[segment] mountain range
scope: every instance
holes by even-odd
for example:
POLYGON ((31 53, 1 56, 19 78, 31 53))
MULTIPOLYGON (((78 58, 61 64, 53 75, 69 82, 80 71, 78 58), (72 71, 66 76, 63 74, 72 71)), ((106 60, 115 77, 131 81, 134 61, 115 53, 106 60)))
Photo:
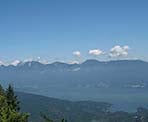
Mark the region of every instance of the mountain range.
MULTIPOLYGON (((91 59, 84 62, 80 64, 68 64, 60 62, 55 62, 51 64, 43 64, 39 62, 35 61, 26 62, 22 63, 18 63, 17 65, 10 65, 6 66, 2 65, 0 67, 0 83, 5 86, 10 83, 14 85, 17 91, 27 92, 46 96, 59 98, 71 100, 86 100, 103 101, 107 102, 109 101, 113 103, 125 105, 124 109, 127 104, 126 103, 130 104, 134 106, 133 108, 140 105, 147 105, 148 101, 148 97, 146 93, 148 92, 148 62, 143 61, 139 60, 128 60, 106 61, 100 61, 91 59)), ((128 110, 128 105, 127 108, 128 110)))

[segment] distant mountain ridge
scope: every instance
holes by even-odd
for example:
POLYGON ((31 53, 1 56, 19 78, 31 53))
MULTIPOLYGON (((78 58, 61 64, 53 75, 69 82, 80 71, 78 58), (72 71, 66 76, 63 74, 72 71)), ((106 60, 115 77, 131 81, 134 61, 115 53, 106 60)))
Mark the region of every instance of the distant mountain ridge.
POLYGON ((106 63, 104 64, 112 62, 112 63, 116 63, 131 62, 135 62, 139 63, 137 62, 141 63, 139 62, 144 63, 148 63, 148 62, 141 60, 115 60, 105 61, 101 61, 94 59, 89 59, 79 64, 78 63, 74 63, 70 64, 72 63, 67 63, 58 61, 51 63, 44 63, 40 61, 35 60, 29 61, 19 61, 19 60, 15 63, 16 64, 12 63, 6 65, 2 63, 1 64, 0 66, 4 67, 15 66, 15 67, 18 66, 28 65, 32 64, 45 65, 74 65, 89 64, 101 64, 99 63, 103 64, 106 63))
POLYGON ((135 99, 139 101, 148 101, 148 98, 146 94, 148 91, 148 62, 143 61, 139 60, 128 60, 106 61, 100 61, 91 59, 84 62, 80 64, 68 64, 60 62, 57 62, 49 64, 43 64, 39 62, 33 61, 29 62, 21 63, 15 66, 11 65, 7 66, 0 66, 0 81, 5 87, 9 83, 14 84, 15 88, 19 91, 27 92, 32 93, 53 97, 74 100, 81 100, 110 101, 114 101, 112 102, 118 101, 135 102, 135 99))

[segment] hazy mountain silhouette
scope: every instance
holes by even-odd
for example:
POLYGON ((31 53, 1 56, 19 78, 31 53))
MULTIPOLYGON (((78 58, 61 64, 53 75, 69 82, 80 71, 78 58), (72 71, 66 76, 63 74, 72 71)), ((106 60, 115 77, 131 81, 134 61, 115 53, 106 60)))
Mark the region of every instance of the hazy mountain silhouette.
POLYGON ((39 94, 47 96, 66 99, 75 100, 86 100, 107 101, 124 103, 127 102, 132 104, 137 101, 138 105, 142 104, 142 105, 148 102, 148 98, 146 93, 148 92, 148 63, 140 60, 127 60, 107 61, 103 62, 95 60, 88 60, 80 64, 69 64, 57 62, 50 64, 44 64, 34 61, 30 62, 20 63, 16 66, 11 65, 7 66, 0 66, 0 80, 3 85, 10 83, 14 84, 15 88, 19 91, 23 91, 31 93, 39 94))

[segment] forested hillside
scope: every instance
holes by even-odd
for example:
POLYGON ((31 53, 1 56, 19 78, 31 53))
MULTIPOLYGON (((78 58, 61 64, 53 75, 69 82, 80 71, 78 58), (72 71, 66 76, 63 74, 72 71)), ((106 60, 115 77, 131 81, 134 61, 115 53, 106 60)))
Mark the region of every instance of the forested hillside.
POLYGON ((79 102, 74 102, 63 100, 52 98, 45 97, 31 94, 21 93, 17 93, 18 97, 15 94, 11 85, 9 85, 9 86, 5 91, 0 85, 0 122, 62 122, 67 122, 65 121, 72 122, 148 122, 148 110, 142 107, 137 109, 137 112, 133 113, 129 113, 121 111, 119 112, 111 112, 110 110, 111 104, 100 102, 83 101, 79 102), (19 100, 21 100, 21 105, 19 101, 19 100), (27 113, 25 113, 21 111, 25 111, 27 113))

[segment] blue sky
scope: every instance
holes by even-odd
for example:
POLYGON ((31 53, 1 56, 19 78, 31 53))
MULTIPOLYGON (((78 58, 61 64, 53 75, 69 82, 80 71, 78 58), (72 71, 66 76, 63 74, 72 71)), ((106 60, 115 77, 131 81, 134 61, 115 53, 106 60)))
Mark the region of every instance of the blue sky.
POLYGON ((139 58, 143 60, 148 60, 147 52, 148 52, 148 9, 148 1, 136 0, 123 0, 125 1, 117 0, 0 0, 0 60, 7 61, 15 60, 17 59, 24 60, 28 58, 33 58, 40 57, 43 59, 47 59, 51 61, 58 60, 66 61, 79 60, 83 60, 89 58, 96 58, 100 60, 106 60, 122 58, 139 58), (112 48, 116 53, 124 51, 123 47, 128 45, 129 49, 122 53, 125 55, 118 55, 113 57, 109 56, 112 48), (96 49, 102 52, 95 55, 95 53, 89 54, 89 50, 93 50, 96 49), (78 55, 73 55, 73 51, 79 51, 81 54, 80 58, 78 55), (113 47, 117 47, 118 44, 118 49, 113 47))

